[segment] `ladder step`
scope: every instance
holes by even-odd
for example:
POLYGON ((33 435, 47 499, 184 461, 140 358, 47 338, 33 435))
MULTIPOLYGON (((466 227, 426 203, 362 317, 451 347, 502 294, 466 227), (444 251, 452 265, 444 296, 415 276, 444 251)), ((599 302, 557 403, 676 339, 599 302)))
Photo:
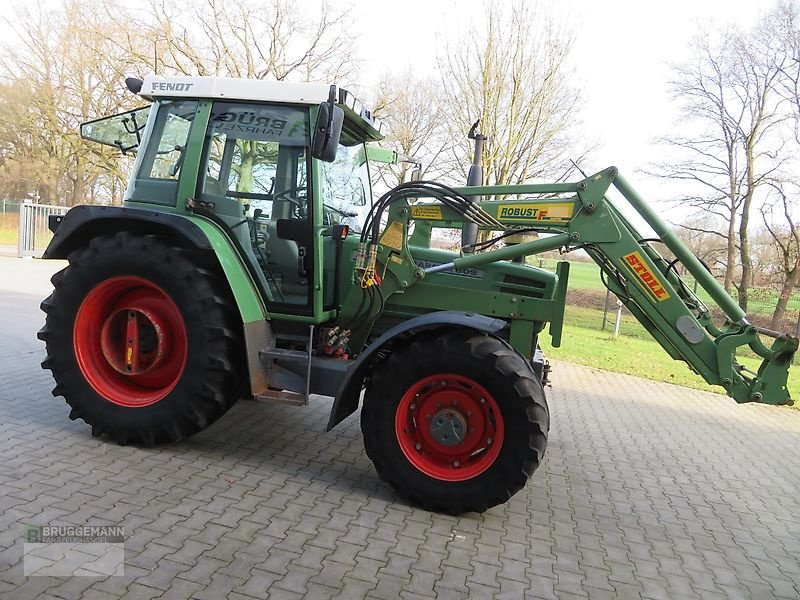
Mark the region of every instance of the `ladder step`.
POLYGON ((275 339, 276 341, 280 340, 300 342, 307 344, 309 340, 309 336, 306 334, 300 334, 302 335, 294 334, 280 333, 275 335, 275 339))
POLYGON ((263 349, 259 351, 260 358, 273 359, 301 359, 304 361, 308 361, 308 353, 304 351, 279 349, 263 349))
POLYGON ((307 397, 303 394, 285 390, 266 390, 261 393, 254 396, 255 400, 260 402, 301 406, 307 405, 307 397))

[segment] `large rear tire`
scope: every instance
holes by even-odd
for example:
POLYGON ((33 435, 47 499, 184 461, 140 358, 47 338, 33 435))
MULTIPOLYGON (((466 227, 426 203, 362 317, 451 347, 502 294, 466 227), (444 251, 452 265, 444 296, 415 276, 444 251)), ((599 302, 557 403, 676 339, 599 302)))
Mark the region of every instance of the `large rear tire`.
POLYGON ((38 337, 46 342, 47 357, 41 366, 52 371, 56 384, 52 395, 64 397, 71 408, 70 419, 81 418, 92 427, 94 437, 106 433, 119 443, 134 443, 148 446, 167 441, 176 441, 200 431, 221 417, 236 400, 243 375, 241 324, 228 288, 215 273, 203 267, 187 250, 171 245, 163 238, 122 233, 92 239, 88 246, 69 253, 69 266, 53 277, 54 293, 40 305, 48 318, 38 337))
POLYGON ((505 502, 525 485, 544 457, 549 426, 549 414, 543 388, 526 360, 502 340, 472 331, 456 330, 441 334, 419 336, 404 348, 394 351, 372 376, 367 388, 361 420, 366 450, 380 476, 402 496, 427 509, 455 514, 472 511, 479 512, 505 502))

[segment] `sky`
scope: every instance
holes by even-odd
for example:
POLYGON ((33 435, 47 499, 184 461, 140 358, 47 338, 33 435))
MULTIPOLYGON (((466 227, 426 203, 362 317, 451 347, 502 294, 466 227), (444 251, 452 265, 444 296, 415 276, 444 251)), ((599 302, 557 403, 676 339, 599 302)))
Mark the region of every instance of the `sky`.
MULTIPOLYGON (((640 193, 654 202, 668 200, 670 193, 662 180, 649 177, 641 171, 664 157, 666 149, 655 142, 656 137, 668 134, 678 125, 676 107, 669 94, 670 65, 690 58, 689 44, 701 25, 734 23, 747 26, 773 7, 773 0, 673 0, 658 2, 643 0, 563 0, 552 4, 573 29, 576 37, 573 57, 576 81, 583 90, 582 130, 588 141, 598 143, 586 162, 588 170, 597 171, 612 165, 617 166, 640 193)), ((475 19, 481 14, 482 0, 406 0, 402 2, 382 3, 366 0, 354 0, 362 22, 358 39, 365 61, 364 83, 376 82, 385 71, 401 71, 409 65, 418 73, 433 73, 448 31, 452 32, 457 21, 475 19)))
MULTIPOLYGON (((654 141, 680 127, 676 107, 669 94, 670 63, 679 63, 690 58, 689 44, 700 26, 735 24, 747 26, 773 7, 776 0, 673 0, 657 2, 642 0, 540 0, 573 30, 575 37, 573 60, 575 81, 582 90, 581 130, 589 145, 596 147, 584 163, 587 170, 595 172, 612 165, 617 166, 645 199, 661 204, 675 195, 675 187, 642 172, 667 156, 668 149, 654 141)), ((442 55, 446 38, 470 22, 478 23, 483 10, 484 0, 329 0, 337 4, 352 4, 357 18, 350 32, 363 62, 357 83, 361 89, 373 89, 386 72, 403 72, 408 66, 421 75, 435 73, 437 57, 442 55)), ((317 3, 297 2, 302 9, 314 11, 317 3)), ((0 35, 10 35, 9 25, 0 21, 0 35)), ((143 0, 121 0, 124 5, 140 5, 143 0)), ((64 0, 44 0, 45 5, 58 6, 64 0)), ((9 0, 0 0, 1 7, 9 0)))

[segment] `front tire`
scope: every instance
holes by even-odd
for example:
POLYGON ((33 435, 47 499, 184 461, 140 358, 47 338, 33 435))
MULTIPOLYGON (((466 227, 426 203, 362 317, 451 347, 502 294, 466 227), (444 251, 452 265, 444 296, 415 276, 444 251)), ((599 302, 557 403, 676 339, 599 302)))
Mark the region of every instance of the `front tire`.
POLYGON ((71 408, 70 419, 81 418, 92 427, 94 437, 105 433, 119 443, 134 443, 148 446, 167 441, 176 441, 200 431, 222 416, 235 402, 243 374, 241 327, 235 319, 237 313, 229 292, 219 277, 199 264, 188 251, 171 245, 164 239, 124 232, 92 239, 88 245, 69 254, 69 266, 52 278, 54 292, 41 306, 48 318, 38 337, 46 342, 47 357, 41 366, 51 370, 56 383, 53 396, 62 395, 71 408))
POLYGON ((523 487, 544 458, 549 426, 549 414, 542 386, 523 357, 502 340, 472 331, 455 330, 436 335, 421 335, 404 348, 393 352, 375 372, 368 385, 361 417, 365 448, 379 475, 402 496, 427 509, 449 513, 480 512, 506 501, 523 487))

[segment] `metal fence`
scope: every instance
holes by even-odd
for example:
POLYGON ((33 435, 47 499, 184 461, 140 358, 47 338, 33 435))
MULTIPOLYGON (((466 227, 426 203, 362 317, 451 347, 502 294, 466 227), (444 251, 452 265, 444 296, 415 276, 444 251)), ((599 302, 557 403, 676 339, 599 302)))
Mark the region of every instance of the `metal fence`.
POLYGON ((20 206, 18 238, 18 254, 19 258, 28 257, 40 257, 53 236, 48 227, 48 218, 52 215, 64 215, 69 208, 64 207, 25 203, 20 206))

